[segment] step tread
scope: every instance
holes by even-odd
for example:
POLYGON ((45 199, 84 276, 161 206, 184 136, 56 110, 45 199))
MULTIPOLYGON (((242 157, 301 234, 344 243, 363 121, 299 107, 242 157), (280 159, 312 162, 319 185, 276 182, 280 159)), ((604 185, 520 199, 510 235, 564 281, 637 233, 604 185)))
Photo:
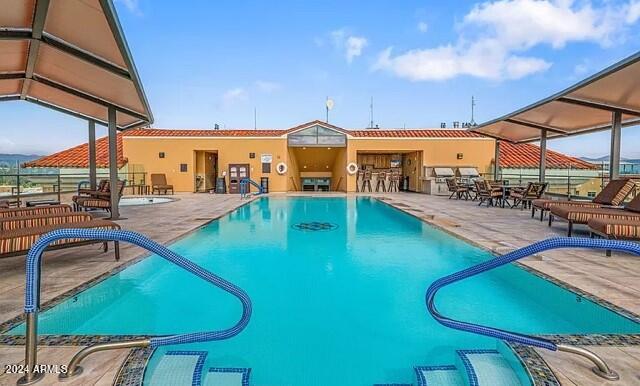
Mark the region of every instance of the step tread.
POLYGON ((201 386, 201 381, 202 369, 207 355, 207 351, 168 351, 163 355, 155 369, 149 383, 152 386, 201 386))
POLYGON ((205 377, 205 381, 204 386, 249 386, 249 378, 251 370, 250 368, 223 368, 215 367, 209 369, 205 377))
POLYGON ((440 366, 418 366, 414 367, 418 381, 418 386, 464 386, 464 381, 455 365, 442 365, 440 366))
POLYGON ((457 352, 464 366, 461 370, 466 372, 469 386, 512 386, 521 385, 519 378, 506 359, 496 350, 458 350, 457 352))

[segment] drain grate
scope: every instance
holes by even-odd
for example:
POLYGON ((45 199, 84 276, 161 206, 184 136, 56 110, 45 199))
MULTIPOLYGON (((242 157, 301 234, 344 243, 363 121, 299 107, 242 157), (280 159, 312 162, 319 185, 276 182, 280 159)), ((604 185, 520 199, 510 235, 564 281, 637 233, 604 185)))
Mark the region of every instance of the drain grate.
POLYGON ((332 223, 326 222, 306 222, 304 223, 299 223, 292 226, 293 228, 302 231, 328 231, 333 230, 338 228, 338 225, 332 223))

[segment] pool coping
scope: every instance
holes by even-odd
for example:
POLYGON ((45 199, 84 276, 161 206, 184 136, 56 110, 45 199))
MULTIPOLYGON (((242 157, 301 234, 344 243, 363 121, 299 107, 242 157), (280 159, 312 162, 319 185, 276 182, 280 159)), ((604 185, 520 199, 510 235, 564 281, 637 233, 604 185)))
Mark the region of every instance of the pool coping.
MULTIPOLYGON (((561 385, 553 371, 537 351, 532 347, 514 343, 506 342, 529 375, 536 386, 561 385)), ((633 346, 640 345, 640 334, 548 334, 535 336, 548 339, 556 343, 591 346, 633 346)), ((38 344, 46 346, 85 346, 102 343, 150 338, 157 335, 50 335, 40 334, 38 344)), ((119 369, 113 384, 119 386, 141 385, 146 366, 155 349, 133 348, 119 369)), ((44 312, 133 265, 138 263, 152 255, 148 250, 136 257, 73 288, 43 303, 39 312, 44 312)), ((634 313, 533 268, 524 265, 519 262, 513 262, 519 267, 530 273, 540 277, 593 302, 609 310, 640 324, 640 315, 634 313)), ((454 237, 497 256, 501 253, 454 232, 437 223, 409 211, 409 205, 397 206, 385 196, 358 195, 357 197, 368 197, 396 209, 454 237)), ((22 313, 0 324, 0 345, 20 346, 25 344, 25 336, 7 335, 8 331, 24 322, 26 316, 22 313)), ((253 196, 240 205, 215 216, 198 226, 162 244, 172 244, 188 236, 215 221, 263 197, 271 197, 268 194, 264 196, 253 196)), ((317 196, 301 196, 300 197, 316 198, 317 196)))

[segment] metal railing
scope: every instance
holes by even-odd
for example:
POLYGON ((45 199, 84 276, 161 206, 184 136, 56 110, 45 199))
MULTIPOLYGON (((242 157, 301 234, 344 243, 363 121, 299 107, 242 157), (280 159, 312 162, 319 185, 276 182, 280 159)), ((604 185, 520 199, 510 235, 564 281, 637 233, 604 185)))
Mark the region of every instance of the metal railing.
MULTIPOLYGON (((54 173, 21 173, 0 173, 0 199, 12 201, 19 205, 25 199, 48 196, 54 196, 60 202, 62 194, 76 193, 78 182, 89 179, 89 173, 66 174, 54 173)), ((118 178, 127 181, 125 188, 130 188, 135 193, 135 188, 147 185, 146 172, 118 172, 118 178)), ((97 173, 97 180, 108 179, 109 177, 108 173, 97 173)))
POLYGON ((440 289, 451 284, 494 269, 526 257, 543 251, 562 248, 585 248, 622 251, 640 256, 640 245, 631 242, 601 239, 579 238, 553 238, 538 242, 455 273, 443 277, 433 282, 428 289, 425 297, 427 309, 433 318, 441 324, 447 327, 476 334, 555 351, 561 351, 580 355, 596 364, 593 369, 594 373, 608 380, 619 380, 619 375, 608 366, 604 360, 594 353, 586 349, 564 344, 558 344, 546 339, 467 322, 451 319, 439 313, 435 305, 435 296, 440 289))
POLYGON ((249 195, 250 191, 250 185, 252 185, 258 189, 258 195, 264 193, 264 190, 262 186, 256 182, 248 178, 242 178, 239 183, 239 187, 241 198, 245 198, 249 195))
POLYGON ((141 247, 157 255, 238 298, 242 304, 243 310, 240 320, 232 327, 221 331, 201 332, 155 337, 143 339, 98 344, 87 347, 76 353, 69 363, 66 373, 59 375, 63 379, 75 376, 81 373, 82 369, 79 365, 84 358, 93 353, 106 350, 135 347, 155 347, 167 345, 192 343, 228 339, 240 333, 247 325, 251 317, 252 307, 250 298, 241 288, 210 272, 163 246, 136 232, 120 230, 85 229, 59 229, 46 234, 39 238, 29 251, 26 261, 26 282, 24 311, 26 316, 26 333, 25 356, 26 374, 17 381, 20 386, 35 383, 43 377, 44 373, 35 371, 37 364, 37 353, 38 333, 37 329, 40 298, 41 257, 44 250, 53 242, 64 239, 75 239, 117 241, 128 242, 141 247))

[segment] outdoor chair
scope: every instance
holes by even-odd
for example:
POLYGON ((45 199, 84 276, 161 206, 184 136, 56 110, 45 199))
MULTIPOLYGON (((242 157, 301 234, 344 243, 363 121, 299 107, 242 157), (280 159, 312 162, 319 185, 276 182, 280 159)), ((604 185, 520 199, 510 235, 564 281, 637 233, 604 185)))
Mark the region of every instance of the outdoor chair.
POLYGON ((378 192, 380 191, 380 187, 382 187, 382 192, 386 192, 387 191, 386 184, 386 171, 382 171, 378 173, 376 186, 375 191, 378 192))
MULTIPOLYGON (((111 192, 109 186, 106 191, 99 193, 94 196, 80 197, 77 200, 76 205, 80 208, 85 210, 92 209, 101 209, 106 211, 110 213, 112 209, 111 204, 111 192)), ((117 186, 118 196, 118 203, 122 195, 127 181, 122 180, 118 180, 117 186)))
POLYGON ((529 182, 526 187, 515 187, 511 189, 509 198, 513 199, 512 208, 515 208, 519 206, 521 210, 532 207, 532 201, 540 198, 547 188, 548 184, 544 183, 536 182, 529 182))
POLYGON ((103 179, 98 182, 96 189, 90 189, 81 187, 86 183, 84 181, 78 184, 77 194, 72 197, 72 201, 76 209, 78 208, 77 203, 80 198, 93 197, 97 197, 104 192, 108 192, 109 188, 109 179, 103 179))
POLYGON ((371 180, 372 178, 372 174, 371 170, 365 170, 363 174, 361 192, 365 192, 365 187, 367 187, 368 191, 372 193, 371 180))
MULTIPOLYGON (((635 187, 635 183, 629 179, 623 178, 610 181, 599 194, 594 197, 592 201, 579 201, 543 199, 534 199, 532 202, 532 217, 534 217, 537 210, 541 210, 540 221, 542 221, 546 212, 550 210, 551 206, 574 206, 598 208, 603 207, 615 207, 621 205, 627 196, 632 192, 635 187)), ((550 217, 549 226, 552 221, 550 217)))
POLYGON ((551 206, 550 211, 550 224, 557 218, 566 221, 568 224, 567 236, 572 237, 573 226, 576 224, 588 224, 591 219, 603 219, 612 223, 621 220, 640 221, 640 195, 638 195, 623 208, 599 207, 588 207, 561 205, 557 206, 551 206))
POLYGON ((494 199, 497 203, 502 197, 502 189, 500 188, 492 187, 487 181, 483 180, 474 181, 476 188, 476 193, 479 201, 478 206, 481 206, 487 200, 487 207, 494 206, 494 199))
POLYGON ((155 194, 156 190, 158 194, 168 194, 169 189, 173 195, 174 191, 173 185, 167 184, 166 174, 151 174, 150 176, 152 188, 152 194, 155 194))
POLYGON ((388 188, 388 192, 399 192, 400 175, 397 171, 392 171, 388 188))
POLYGON ((468 187, 462 185, 457 182, 455 178, 447 178, 446 181, 449 192, 451 192, 449 199, 453 198, 454 196, 458 199, 462 199, 464 196, 465 200, 470 198, 469 190, 468 187))

